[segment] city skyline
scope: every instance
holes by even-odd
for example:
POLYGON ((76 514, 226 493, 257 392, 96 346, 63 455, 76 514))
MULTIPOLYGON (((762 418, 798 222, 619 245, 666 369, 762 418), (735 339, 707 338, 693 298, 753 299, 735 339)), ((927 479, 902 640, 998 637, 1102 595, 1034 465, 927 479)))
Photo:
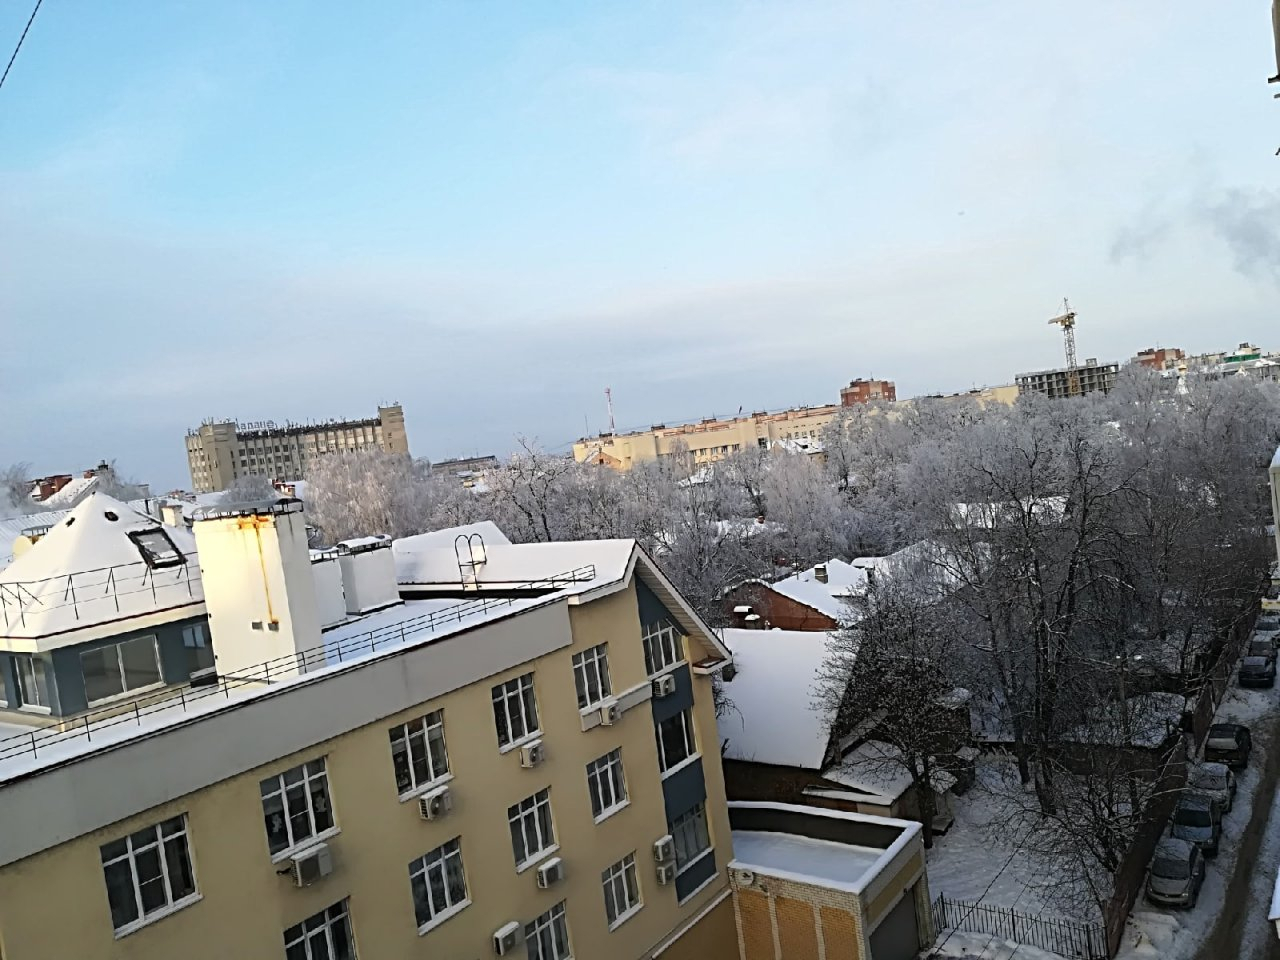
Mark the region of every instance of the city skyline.
MULTIPOLYGON (((606 424, 603 389, 612 386, 619 426, 830 401, 852 376, 890 377, 904 397, 1012 381, 1016 372, 1060 366, 1061 340, 1046 322, 1067 294, 1080 315, 1080 356, 1122 361, 1155 342, 1195 352, 1268 339, 1280 259, 1264 12, 1242 0, 1212 9, 1053 3, 1015 12, 994 3, 918 12, 736 5, 508 9, 486 18, 472 8, 393 6, 360 20, 329 6, 43 9, 0 97, 6 140, 0 245, 9 329, 0 378, 28 414, 0 425, 0 447, 39 473, 79 469, 104 456, 160 488, 184 485, 182 437, 188 426, 224 412, 249 420, 341 417, 394 397, 404 403, 413 452, 431 459, 510 450, 520 434, 557 449, 606 424)), ((0 15, 0 31, 17 36, 25 10, 0 15)))

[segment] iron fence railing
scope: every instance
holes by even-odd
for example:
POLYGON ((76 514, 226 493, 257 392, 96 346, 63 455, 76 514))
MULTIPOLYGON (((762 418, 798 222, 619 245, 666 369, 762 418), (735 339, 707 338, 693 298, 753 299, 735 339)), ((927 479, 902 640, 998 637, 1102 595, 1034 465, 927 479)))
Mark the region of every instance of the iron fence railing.
POLYGON ((1106 932, 1100 923, 1087 923, 1048 917, 1036 917, 1003 906, 954 900, 942 895, 933 902, 932 911, 935 929, 939 931, 947 929, 987 935, 1015 943, 1031 946, 1067 957, 1082 960, 1108 960, 1106 932))
POLYGON ((131 701, 89 711, 33 728, 27 732, 0 738, 0 763, 23 755, 39 756, 40 752, 80 739, 88 741, 123 723, 141 727, 148 719, 169 710, 187 712, 208 704, 211 698, 231 698, 234 691, 274 684, 397 646, 415 636, 527 601, 531 592, 551 591, 596 578, 596 566, 587 565, 540 580, 524 581, 514 585, 524 596, 476 597, 440 609, 387 624, 339 641, 332 641, 254 665, 199 686, 178 686, 138 697, 131 701))
POLYGON ((74 621, 87 620, 96 616, 129 613, 131 597, 148 596, 152 605, 165 601, 195 600, 201 583, 200 569, 193 563, 158 569, 140 562, 70 573, 35 581, 17 581, 0 584, 0 613, 6 629, 37 626, 42 619, 68 609, 74 621))

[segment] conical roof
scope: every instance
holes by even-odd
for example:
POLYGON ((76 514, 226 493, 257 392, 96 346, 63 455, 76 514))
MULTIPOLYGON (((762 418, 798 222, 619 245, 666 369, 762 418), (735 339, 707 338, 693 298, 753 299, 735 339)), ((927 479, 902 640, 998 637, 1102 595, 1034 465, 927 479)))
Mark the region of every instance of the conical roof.
POLYGON ((193 535, 188 531, 164 525, 105 493, 94 491, 0 574, 0 637, 29 638, 76 634, 65 642, 80 642, 87 628, 119 623, 116 633, 139 626, 123 622, 138 617, 152 617, 151 623, 197 615, 205 611, 193 535), (153 616, 174 610, 170 618, 153 616))

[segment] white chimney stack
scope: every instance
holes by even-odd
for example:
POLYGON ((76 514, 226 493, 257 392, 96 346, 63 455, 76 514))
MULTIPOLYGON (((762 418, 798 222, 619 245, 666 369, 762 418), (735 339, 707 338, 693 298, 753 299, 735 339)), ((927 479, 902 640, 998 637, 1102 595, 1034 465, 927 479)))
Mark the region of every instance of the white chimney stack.
MULTIPOLYGON (((194 527, 216 664, 220 676, 265 677, 263 664, 321 645, 319 614, 301 501, 291 499, 222 505, 196 511, 194 527)), ((270 677, 283 676, 298 672, 292 661, 270 662, 270 677)))
POLYGON ((382 534, 339 542, 337 546, 343 591, 345 595, 347 614, 361 614, 384 608, 401 602, 397 580, 391 538, 382 534))

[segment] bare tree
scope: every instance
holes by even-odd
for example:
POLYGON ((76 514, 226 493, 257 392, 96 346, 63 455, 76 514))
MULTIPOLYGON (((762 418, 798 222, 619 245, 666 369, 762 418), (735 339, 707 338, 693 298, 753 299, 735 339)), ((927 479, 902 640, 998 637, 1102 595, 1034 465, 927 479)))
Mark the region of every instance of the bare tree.
POLYGON ((32 486, 30 473, 31 467, 29 463, 17 462, 0 468, 0 516, 25 515, 35 512, 40 509, 37 503, 30 498, 32 486))
POLYGON ((311 523, 322 532, 322 539, 330 543, 359 536, 383 533, 397 538, 433 530, 432 514, 436 498, 436 488, 427 465, 403 455, 376 450, 334 452, 315 459, 307 473, 307 510, 311 523))
POLYGON ((226 504, 242 503, 274 498, 280 496, 269 479, 260 475, 245 475, 234 480, 231 485, 224 490, 219 498, 219 503, 226 504))

